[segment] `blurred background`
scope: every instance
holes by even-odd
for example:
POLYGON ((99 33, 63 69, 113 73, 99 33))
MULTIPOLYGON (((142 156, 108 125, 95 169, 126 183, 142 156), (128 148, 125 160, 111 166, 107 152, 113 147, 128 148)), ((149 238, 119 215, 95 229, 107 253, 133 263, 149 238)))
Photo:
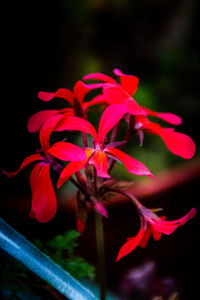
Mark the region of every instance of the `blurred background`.
MULTIPOLYGON (((190 165, 189 172, 199 169, 199 157, 200 153, 199 132, 200 100, 199 96, 200 56, 199 17, 200 5, 198 0, 76 0, 39 1, 25 2, 5 2, 2 6, 2 14, 4 18, 2 29, 2 78, 0 148, 0 168, 9 171, 15 171, 23 159, 34 152, 39 147, 38 136, 29 134, 26 128, 27 119, 34 113, 42 109, 62 107, 63 102, 41 103, 37 96, 39 90, 54 92, 60 87, 72 89, 76 81, 90 72, 100 72, 113 76, 112 69, 119 68, 123 73, 139 76, 140 82, 135 98, 139 103, 155 111, 167 111, 175 113, 183 118, 183 123, 177 130, 189 135, 197 144, 197 152, 190 165)), ((189 247, 182 230, 178 240, 182 243, 173 247, 173 242, 168 239, 168 244, 156 244, 157 257, 152 247, 149 251, 149 256, 132 256, 133 267, 146 258, 156 260, 165 268, 168 264, 167 271, 178 276, 185 270, 188 276, 184 277, 182 283, 185 299, 191 299, 189 294, 197 292, 198 288, 194 286, 195 278, 191 276, 198 256, 196 248, 199 225, 198 216, 186 230, 192 247, 189 247), (187 250, 181 258, 179 256, 186 242, 187 250), (164 250, 165 259, 161 254, 160 250, 164 250)), ((11 181, 0 175, 0 208, 1 216, 29 237, 31 228, 33 235, 37 236, 35 227, 39 231, 42 237, 54 228, 54 234, 64 229, 58 219, 42 225, 28 219, 28 212, 19 199, 30 198, 29 177, 30 170, 26 170, 11 181), (20 206, 25 215, 15 210, 15 205, 20 206), (28 224, 26 231, 23 224, 28 224)), ((128 153, 141 161, 156 175, 168 171, 177 166, 187 174, 188 162, 171 154, 160 139, 146 134, 143 148, 139 148, 137 143, 128 148, 128 153)), ((190 181, 185 180, 176 192, 166 193, 156 198, 159 205, 167 201, 169 216, 177 217, 193 206, 198 207, 198 196, 199 172, 197 171, 190 181)), ((130 266, 128 260, 122 265, 115 266, 115 272, 121 276, 130 266)), ((130 228, 128 232, 124 231, 120 241, 116 241, 117 250, 128 235, 134 235, 135 231, 130 228)), ((138 179, 118 167, 114 175, 122 174, 126 180, 138 179)), ((120 209, 116 215, 116 223, 127 219, 120 215, 120 209)), ((70 223, 70 217, 64 227, 74 227, 74 222, 70 223)), ((147 199, 153 196, 147 195, 147 199)))

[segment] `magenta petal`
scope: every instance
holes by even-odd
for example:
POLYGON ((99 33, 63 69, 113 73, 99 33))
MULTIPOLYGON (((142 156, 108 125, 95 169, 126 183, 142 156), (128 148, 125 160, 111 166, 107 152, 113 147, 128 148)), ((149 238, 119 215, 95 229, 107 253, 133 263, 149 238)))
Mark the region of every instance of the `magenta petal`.
POLYGON ((78 117, 72 116, 67 116, 67 117, 62 119, 57 125, 55 129, 55 131, 72 130, 76 130, 87 133, 91 134, 95 140, 96 142, 97 140, 97 134, 95 128, 86 120, 78 117))
POLYGON ((119 69, 114 69, 114 71, 115 75, 119 76, 121 81, 121 85, 124 90, 131 96, 136 92, 139 81, 139 80, 136 76, 128 75, 123 74, 119 69))
POLYGON ((91 73, 93 74, 89 74, 83 77, 84 80, 92 79, 93 80, 99 80, 104 81, 108 83, 111 83, 116 84, 116 81, 110 77, 104 74, 100 73, 91 73))
POLYGON ((161 218, 159 219, 149 219, 149 221, 153 229, 157 231, 165 234, 168 235, 174 232, 178 227, 183 225, 189 220, 195 216, 196 212, 197 212, 195 208, 192 208, 185 216, 179 219, 171 221, 166 221, 161 218))
POLYGON ((30 133, 34 133, 37 132, 43 123, 45 121, 51 117, 53 115, 57 114, 58 112, 58 110, 43 110, 45 111, 40 111, 36 113, 32 116, 29 119, 27 123, 27 128, 30 133))
POLYGON ((31 155, 25 158, 17 171, 14 172, 10 172, 2 171, 8 178, 11 178, 18 174, 18 173, 26 167, 33 162, 43 160, 42 156, 39 154, 35 154, 31 155))
POLYGON ((141 163, 135 159, 121 151, 117 149, 113 148, 106 148, 105 151, 110 153, 124 163, 125 166, 128 171, 133 174, 138 175, 147 175, 151 177, 154 177, 148 169, 141 163))
POLYGON ((106 178, 110 178, 109 174, 107 172, 107 158, 105 152, 101 151, 95 151, 94 155, 90 158, 89 163, 94 165, 97 171, 97 175, 100 177, 106 178))
POLYGON ((94 208, 96 211, 97 212, 103 216, 103 217, 108 218, 107 210, 105 208, 102 203, 98 201, 95 201, 93 202, 94 208))
POLYGON ((81 148, 77 146, 70 143, 64 142, 57 142, 51 147, 47 150, 50 154, 61 160, 68 161, 78 161, 83 160, 86 158, 85 153, 81 148))
POLYGON ((118 123, 125 113, 126 113, 125 108, 123 105, 117 105, 113 104, 113 105, 108 106, 104 111, 101 117, 99 127, 98 134, 99 142, 103 142, 105 138, 107 133, 118 123))
POLYGON ((31 211, 30 215, 35 218, 40 222, 42 223, 47 222, 53 218, 55 216, 57 208, 57 203, 55 194, 52 183, 50 178, 49 169, 49 165, 43 165, 39 163, 34 167, 30 176, 30 182, 32 193, 32 200, 31 211))
POLYGON ((61 98, 65 99, 67 101, 72 105, 73 105, 73 101, 74 97, 71 91, 67 89, 61 88, 59 89, 54 93, 51 93, 42 91, 38 93, 38 98, 46 102, 47 102, 53 99, 54 97, 61 98))
POLYGON ((171 221, 165 221, 166 223, 170 225, 177 224, 180 226, 184 225, 185 223, 196 215, 197 211, 195 208, 192 208, 186 215, 179 219, 171 221))
POLYGON ((189 159, 193 157, 195 153, 196 149, 195 143, 193 141, 190 137, 184 134, 177 132, 175 132, 169 129, 163 129, 158 132, 157 132, 163 140, 165 143, 167 147, 173 154, 178 155, 186 159, 189 159))
POLYGON ((144 231, 142 227, 141 227, 138 233, 135 237, 129 238, 128 239, 126 243, 122 246, 117 256, 116 262, 117 261, 118 261, 123 257, 127 255, 135 249, 140 243, 144 235, 144 231))

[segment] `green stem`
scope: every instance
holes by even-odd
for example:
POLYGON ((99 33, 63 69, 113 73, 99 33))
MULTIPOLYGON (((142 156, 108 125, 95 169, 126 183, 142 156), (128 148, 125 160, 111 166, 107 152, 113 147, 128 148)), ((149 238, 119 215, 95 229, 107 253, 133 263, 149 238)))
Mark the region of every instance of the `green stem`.
POLYGON ((103 223, 103 219, 101 215, 95 212, 96 230, 97 249, 98 263, 98 270, 100 286, 100 298, 101 300, 105 300, 106 298, 106 279, 105 260, 104 242, 103 223))

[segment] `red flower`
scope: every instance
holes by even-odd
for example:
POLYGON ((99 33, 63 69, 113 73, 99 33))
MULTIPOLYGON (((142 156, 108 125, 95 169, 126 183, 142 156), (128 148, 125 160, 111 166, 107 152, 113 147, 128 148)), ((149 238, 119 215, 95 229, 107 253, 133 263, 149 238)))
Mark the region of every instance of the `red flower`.
POLYGON ((124 113, 129 113, 135 116, 134 129, 138 132, 142 145, 143 137, 143 133, 142 129, 146 129, 150 131, 155 134, 159 135, 163 140, 170 151, 175 154, 187 159, 191 158, 194 154, 196 150, 196 146, 190 137, 184 134, 177 132, 175 132, 173 128, 163 128, 159 125, 148 120, 147 115, 157 117, 171 124, 175 125, 179 125, 182 121, 180 117, 172 113, 164 113, 154 112, 146 108, 141 108, 133 98, 131 97, 136 90, 139 81, 137 77, 123 74, 120 70, 114 69, 115 74, 120 77, 121 84, 119 84, 114 80, 112 78, 100 73, 96 73, 85 76, 83 79, 93 79, 102 80, 106 82, 103 86, 103 95, 97 96, 97 100, 106 102, 108 104, 112 104, 114 103, 120 105, 124 113))
POLYGON ((85 94, 93 89, 98 88, 102 86, 102 84, 93 84, 85 85, 82 81, 78 81, 74 87, 73 94, 70 90, 62 88, 58 89, 55 93, 51 93, 42 91, 38 93, 38 98, 46 102, 47 102, 55 98, 62 98, 66 100, 72 107, 62 109, 58 110, 52 109, 48 110, 40 111, 36 113, 28 120, 27 127, 29 132, 32 133, 38 132, 41 127, 40 133, 41 139, 45 148, 49 146, 49 137, 52 132, 59 121, 68 117, 75 115, 80 117, 84 117, 85 112, 87 108, 102 101, 96 100, 89 101, 85 103, 83 102, 85 94))
POLYGON ((182 121, 180 117, 174 114, 170 113, 164 113, 154 112, 146 108, 139 106, 137 102, 131 96, 136 92, 139 80, 136 76, 128 75, 123 74, 119 69, 114 69, 113 71, 115 75, 119 76, 120 80, 120 84, 110 77, 101 73, 95 73, 87 75, 83 78, 84 80, 93 79, 97 80, 101 80, 105 82, 102 86, 103 88, 103 94, 96 97, 94 100, 104 102, 108 104, 116 104, 125 106, 125 112, 134 115, 145 115, 143 116, 150 115, 155 116, 164 120, 172 124, 177 125, 181 124, 182 121))
POLYGON ((193 141, 190 137, 182 133, 176 132, 175 132, 174 128, 163 128, 158 124, 152 122, 147 119, 149 118, 142 116, 136 116, 135 118, 134 129, 138 131, 138 133, 141 133, 143 129, 160 136, 166 145, 169 150, 174 154, 182 157, 186 159, 188 159, 192 158, 195 153, 196 149, 195 143, 193 141))
POLYGON ((179 219, 172 221, 167 221, 166 222, 165 217, 159 217, 151 210, 144 207, 143 206, 140 210, 141 218, 141 227, 138 233, 135 237, 128 238, 126 243, 122 246, 118 254, 116 261, 120 260, 123 257, 127 255, 131 252, 138 246, 142 247, 142 248, 146 247, 148 241, 151 235, 153 235, 154 240, 158 241, 161 237, 162 233, 168 235, 174 232, 178 227, 183 225, 190 219, 194 217, 196 213, 196 209, 192 208, 185 216, 179 219))
POLYGON ((51 181, 50 174, 50 167, 57 171, 61 171, 61 166, 57 164, 54 158, 55 157, 61 160, 68 161, 73 161, 82 160, 85 158, 85 154, 83 150, 77 146, 70 143, 62 142, 58 142, 51 147, 47 149, 44 148, 37 153, 26 157, 17 171, 10 173, 3 171, 4 174, 8 177, 13 177, 16 175, 27 166, 32 163, 36 163, 31 172, 30 179, 30 183, 32 194, 32 201, 30 215, 31 217, 36 219, 40 222, 46 222, 52 219, 56 213, 57 207, 57 203, 55 194, 53 186, 51 181))
POLYGON ((85 149, 86 159, 78 162, 72 162, 67 165, 61 173, 58 183, 58 188, 74 173, 80 170, 87 164, 92 164, 96 169, 98 176, 106 178, 110 177, 107 171, 107 156, 114 158, 123 162, 127 170, 131 173, 137 175, 146 175, 153 176, 150 172, 144 165, 128 155, 121 151, 117 149, 104 145, 107 133, 112 129, 123 116, 124 112, 119 105, 110 105, 104 112, 102 115, 99 126, 98 133, 96 131, 94 127, 88 121, 81 118, 75 117, 69 117, 60 121, 56 126, 55 131, 70 130, 77 130, 88 133, 92 135, 94 139, 94 147, 89 148, 85 149))

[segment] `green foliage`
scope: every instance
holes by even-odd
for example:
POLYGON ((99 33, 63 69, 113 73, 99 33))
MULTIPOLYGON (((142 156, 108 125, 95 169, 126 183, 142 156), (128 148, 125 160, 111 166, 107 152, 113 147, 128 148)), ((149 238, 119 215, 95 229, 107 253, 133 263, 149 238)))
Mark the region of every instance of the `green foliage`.
POLYGON ((75 253, 75 248, 79 245, 77 240, 80 235, 76 230, 70 230, 62 235, 58 235, 50 241, 44 242, 38 240, 34 241, 38 248, 39 248, 50 257, 63 268, 69 272, 73 276, 78 279, 89 278, 94 280, 95 274, 95 269, 81 257, 75 253))

